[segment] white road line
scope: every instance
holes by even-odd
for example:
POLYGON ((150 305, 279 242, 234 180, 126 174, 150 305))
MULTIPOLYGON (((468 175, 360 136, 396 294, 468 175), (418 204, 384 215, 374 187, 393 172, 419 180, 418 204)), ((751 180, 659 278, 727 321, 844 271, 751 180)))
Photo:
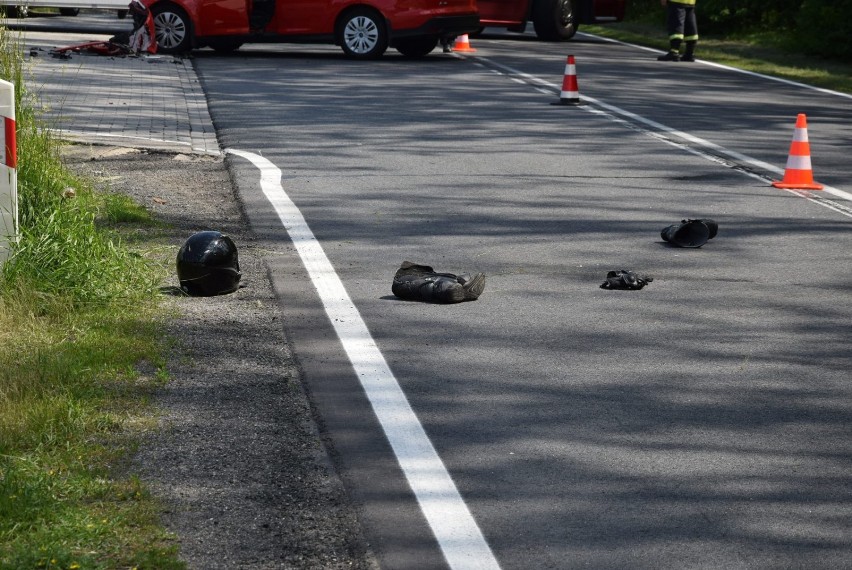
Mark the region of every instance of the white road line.
MULTIPOLYGON (((726 148, 696 136, 686 133, 589 96, 582 95, 581 99, 599 108, 584 106, 579 107, 589 112, 602 114, 617 122, 623 122, 615 114, 628 119, 628 124, 655 138, 684 149, 696 155, 739 171, 747 175, 764 180, 768 179, 742 169, 737 169, 735 165, 720 159, 719 155, 724 155, 755 168, 776 174, 780 176, 784 174, 784 169, 726 148), (707 150, 709 152, 702 152, 668 138, 674 137, 707 150), (604 109, 612 114, 601 113, 600 109, 604 109), (648 129, 640 127, 644 124, 648 129)), ((502 71, 511 79, 523 78, 528 84, 540 90, 537 86, 546 86, 559 94, 561 87, 545 80, 481 56, 472 56, 479 60, 502 71)), ((852 201, 852 194, 825 184, 823 191, 843 199, 852 201)), ((828 207, 823 201, 795 192, 796 195, 810 200, 823 206, 828 207)), ((835 211, 840 211, 835 208, 829 208, 835 211)), ((850 215, 841 211, 845 215, 850 215)))
POLYGON ((486 570, 499 569, 499 565, 443 463, 433 446, 343 284, 303 216, 281 185, 281 171, 267 159, 254 153, 227 148, 226 153, 240 156, 259 168, 261 189, 273 207, 296 248, 324 306, 325 310, 362 385, 408 481, 450 567, 454 569, 486 570))
MULTIPOLYGON (((852 95, 803 83, 763 74, 700 59, 695 59, 697 63, 730 71, 761 78, 801 88, 805 88, 827 94, 845 98, 852 99, 852 95)), ((652 48, 601 36, 582 32, 576 32, 580 35, 584 35, 595 39, 627 46, 637 49, 653 52, 658 54, 662 51, 656 48, 652 48)))

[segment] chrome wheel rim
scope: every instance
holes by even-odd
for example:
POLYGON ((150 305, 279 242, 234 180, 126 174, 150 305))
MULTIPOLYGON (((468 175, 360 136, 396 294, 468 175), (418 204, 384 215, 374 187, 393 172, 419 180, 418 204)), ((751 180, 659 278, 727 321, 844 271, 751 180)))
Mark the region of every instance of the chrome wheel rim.
POLYGON ((568 25, 572 23, 573 19, 573 13, 572 4, 571 0, 562 0, 559 7, 560 9, 560 21, 563 27, 568 25))
POLYGON ((172 49, 178 47, 185 39, 187 35, 187 29, 186 24, 183 19, 179 15, 172 12, 163 12, 154 16, 155 32, 156 40, 159 47, 166 49, 172 49))
POLYGON ((379 30, 377 25, 371 18, 364 16, 358 16, 348 21, 344 28, 343 35, 345 44, 353 53, 361 55, 368 54, 377 46, 379 38, 379 30))

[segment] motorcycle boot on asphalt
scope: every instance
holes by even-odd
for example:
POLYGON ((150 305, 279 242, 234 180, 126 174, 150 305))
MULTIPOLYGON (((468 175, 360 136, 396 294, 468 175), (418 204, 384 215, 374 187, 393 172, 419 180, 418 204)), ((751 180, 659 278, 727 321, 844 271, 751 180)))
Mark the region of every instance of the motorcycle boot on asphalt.
POLYGON ((404 260, 394 277, 391 291, 399 298, 410 300, 417 300, 440 303, 456 303, 475 300, 480 296, 484 289, 485 283, 485 274, 477 273, 471 277, 469 274, 456 275, 451 273, 438 273, 431 266, 417 264, 404 260))

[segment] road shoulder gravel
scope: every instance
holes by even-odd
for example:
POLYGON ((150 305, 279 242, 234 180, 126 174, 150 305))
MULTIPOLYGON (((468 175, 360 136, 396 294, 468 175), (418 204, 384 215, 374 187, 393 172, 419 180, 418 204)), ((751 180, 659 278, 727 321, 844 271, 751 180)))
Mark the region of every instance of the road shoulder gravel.
MULTIPOLYGON (((173 258, 184 241, 196 231, 215 229, 231 235, 238 247, 244 286, 233 294, 210 298, 168 297, 174 311, 167 328, 174 343, 168 363, 169 380, 154 399, 160 426, 144 440, 132 466, 165 506, 163 524, 177 536, 182 557, 190 568, 342 568, 369 569, 378 568, 361 533, 356 513, 329 459, 300 380, 299 369, 287 345, 282 319, 267 273, 266 260, 277 253, 263 246, 252 234, 236 200, 225 164, 220 156, 189 155, 104 146, 70 145, 63 148, 63 160, 71 170, 92 177, 100 188, 129 195, 168 226, 142 238, 146 246, 173 258)), ((164 285, 177 285, 177 275, 164 285)))

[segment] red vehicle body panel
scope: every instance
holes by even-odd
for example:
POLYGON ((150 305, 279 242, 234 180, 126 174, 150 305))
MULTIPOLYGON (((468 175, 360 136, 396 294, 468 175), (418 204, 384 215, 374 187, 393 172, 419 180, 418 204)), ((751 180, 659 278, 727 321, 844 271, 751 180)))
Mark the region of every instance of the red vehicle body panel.
POLYGON ((195 34, 199 36, 206 36, 240 34, 245 34, 249 32, 247 0, 200 0, 196 2, 176 2, 187 11, 193 22, 195 34))
POLYGON ((460 16, 475 16, 477 12, 475 0, 277 0, 274 14, 269 22, 261 29, 252 30, 249 23, 253 0, 142 0, 150 8, 165 2, 179 6, 186 12, 192 22, 194 38, 205 38, 243 36, 250 42, 253 36, 262 41, 274 41, 275 36, 284 41, 298 41, 299 36, 312 37, 330 37, 334 35, 338 16, 346 9, 356 6, 364 6, 376 9, 386 18, 391 37, 399 36, 420 29, 436 19, 460 16))
MULTIPOLYGON (((477 5, 479 10, 482 26, 509 27, 515 27, 523 25, 529 19, 531 12, 531 0, 478 0, 477 5)), ((588 3, 592 9, 578 10, 581 15, 579 23, 599 23, 623 20, 626 9, 626 0, 592 0, 588 3)), ((580 8, 581 1, 576 1, 575 9, 580 8)))

